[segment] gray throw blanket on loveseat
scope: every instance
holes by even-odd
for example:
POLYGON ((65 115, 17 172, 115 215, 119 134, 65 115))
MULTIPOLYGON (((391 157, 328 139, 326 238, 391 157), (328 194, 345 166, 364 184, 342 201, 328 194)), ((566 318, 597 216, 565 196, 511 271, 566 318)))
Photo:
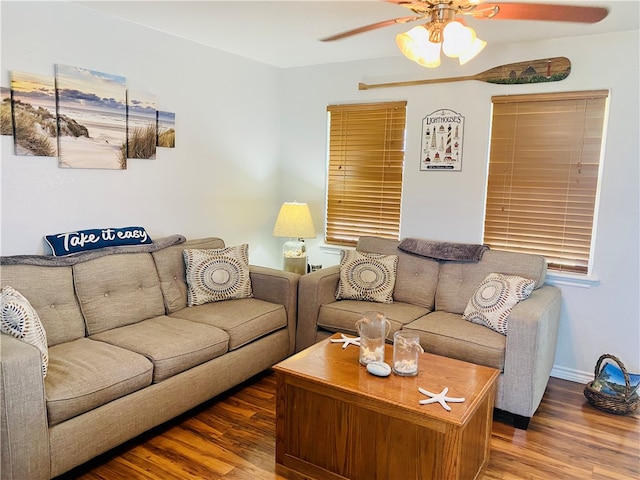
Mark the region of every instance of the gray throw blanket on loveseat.
POLYGON ((480 261, 485 251, 489 249, 487 245, 455 243, 434 241, 414 238, 406 238, 398 245, 398 249, 417 255, 443 261, 474 262, 480 261))

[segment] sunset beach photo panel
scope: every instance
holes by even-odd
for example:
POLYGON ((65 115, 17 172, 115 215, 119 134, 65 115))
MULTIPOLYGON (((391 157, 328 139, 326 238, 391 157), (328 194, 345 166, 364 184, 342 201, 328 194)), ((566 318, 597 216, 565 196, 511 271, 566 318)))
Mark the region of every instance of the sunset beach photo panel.
POLYGON ((175 148, 175 113, 163 111, 158 111, 157 114, 158 134, 157 145, 160 147, 171 148, 175 148))
POLYGON ((156 159, 157 133, 157 101, 156 96, 151 93, 127 90, 127 158, 152 159, 156 159))
POLYGON ((13 124, 14 146, 15 155, 54 157, 58 156, 57 137, 56 105, 55 100, 55 82, 54 77, 22 72, 11 71, 11 107, 13 124))
POLYGON ((10 87, 0 87, 0 135, 13 135, 13 123, 12 119, 11 96, 10 87))
POLYGON ((56 64, 56 72, 59 131, 58 141, 59 149, 59 167, 66 168, 127 169, 126 139, 126 82, 124 77, 78 67, 56 64))

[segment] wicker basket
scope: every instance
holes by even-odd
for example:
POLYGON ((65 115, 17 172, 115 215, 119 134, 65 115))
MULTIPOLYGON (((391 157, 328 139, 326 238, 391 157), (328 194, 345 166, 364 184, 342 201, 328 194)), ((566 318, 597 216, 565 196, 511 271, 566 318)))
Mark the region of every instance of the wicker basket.
POLYGON ((592 386, 594 382, 590 382, 585 386, 584 395, 592 405, 601 410, 611 413, 621 415, 630 414, 638 408, 639 398, 636 392, 631 396, 631 387, 629 375, 623 363, 615 356, 609 354, 605 354, 600 357, 595 366, 594 381, 598 378, 604 359, 610 359, 616 362, 623 373, 625 381, 625 390, 623 395, 612 395, 595 390, 592 386))

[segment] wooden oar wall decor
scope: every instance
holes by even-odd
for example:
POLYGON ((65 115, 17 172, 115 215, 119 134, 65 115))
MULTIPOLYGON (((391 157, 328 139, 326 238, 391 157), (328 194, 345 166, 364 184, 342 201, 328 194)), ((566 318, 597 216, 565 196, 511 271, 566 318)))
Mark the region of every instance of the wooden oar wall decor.
POLYGON ((452 77, 436 79, 430 79, 373 84, 359 83, 358 88, 362 90, 377 88, 398 87, 473 80, 497 84, 520 84, 553 82, 563 80, 569 76, 571 68, 571 61, 565 57, 548 58, 507 64, 495 67, 480 73, 473 75, 452 77))

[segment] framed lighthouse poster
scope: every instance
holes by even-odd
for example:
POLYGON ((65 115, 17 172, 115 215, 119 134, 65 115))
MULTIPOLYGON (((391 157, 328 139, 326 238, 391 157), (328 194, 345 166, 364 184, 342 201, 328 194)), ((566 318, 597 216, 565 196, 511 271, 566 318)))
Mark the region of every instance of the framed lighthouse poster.
POLYGON ((461 114, 448 109, 439 109, 423 118, 422 127, 420 170, 425 171, 439 170, 444 171, 460 171, 462 162, 462 150, 464 127, 464 118, 461 114))

